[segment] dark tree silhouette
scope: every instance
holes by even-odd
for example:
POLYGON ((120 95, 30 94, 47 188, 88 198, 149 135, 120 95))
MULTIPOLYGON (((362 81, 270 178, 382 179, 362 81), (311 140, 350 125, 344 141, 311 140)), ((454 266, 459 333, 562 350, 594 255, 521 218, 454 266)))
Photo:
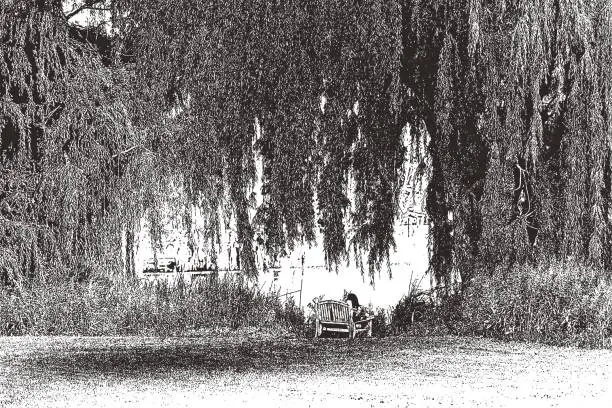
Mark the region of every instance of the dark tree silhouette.
POLYGON ((610 266, 610 165, 612 48, 612 6, 608 0, 402 0, 224 1, 170 0, 84 2, 81 6, 111 10, 112 36, 71 27, 58 1, 40 1, 32 8, 17 0, 4 5, 1 13, 3 50, 0 89, 2 96, 2 171, 7 182, 0 202, 5 224, 13 228, 47 229, 67 245, 45 247, 38 233, 0 234, 5 240, 0 247, 25 268, 32 256, 15 255, 17 246, 53 258, 53 250, 73 248, 64 258, 89 251, 87 232, 101 224, 118 234, 148 209, 153 225, 159 225, 159 195, 152 194, 169 178, 182 184, 185 206, 198 205, 208 217, 212 240, 218 234, 221 210, 230 212, 236 221, 242 265, 250 276, 256 276, 252 242, 258 235, 273 258, 299 243, 312 242, 319 227, 329 268, 353 255, 373 279, 394 248, 393 231, 405 157, 403 138, 409 124, 413 139, 428 133, 431 168, 426 207, 430 218, 431 271, 448 288, 455 271, 465 283, 494 266, 570 258, 608 270, 610 266), (251 220, 249 188, 255 179, 254 152, 261 153, 264 163, 264 202, 251 220), (79 191, 78 210, 53 211, 79 191), (262 137, 254 144, 255 122, 261 127, 262 137), (71 169, 78 164, 83 176, 71 169))

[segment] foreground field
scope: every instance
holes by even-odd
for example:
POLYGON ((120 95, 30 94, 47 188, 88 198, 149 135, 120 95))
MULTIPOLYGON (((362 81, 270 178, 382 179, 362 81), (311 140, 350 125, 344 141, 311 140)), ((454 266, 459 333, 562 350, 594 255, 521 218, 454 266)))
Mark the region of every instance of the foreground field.
POLYGON ((264 339, 252 332, 231 335, 210 335, 206 337, 165 339, 134 337, 107 338, 49 337, 0 337, 0 407, 51 407, 74 406, 97 407, 203 406, 304 407, 342 407, 471 406, 493 407, 506 406, 612 406, 612 352, 497 342, 492 340, 450 337, 362 339, 349 343, 345 340, 264 339))

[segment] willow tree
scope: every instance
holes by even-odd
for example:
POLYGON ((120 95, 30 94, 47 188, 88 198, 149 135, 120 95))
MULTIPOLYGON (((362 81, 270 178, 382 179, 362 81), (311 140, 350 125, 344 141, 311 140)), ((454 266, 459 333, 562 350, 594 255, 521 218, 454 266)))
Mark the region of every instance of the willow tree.
POLYGON ((268 249, 274 256, 297 241, 312 241, 316 224, 322 229, 329 266, 344 260, 351 246, 358 258, 366 251, 369 274, 374 275, 393 246, 393 227, 402 163, 401 133, 406 123, 429 134, 432 168, 426 206, 431 219, 431 268, 440 282, 448 284, 454 270, 467 282, 483 267, 573 257, 585 262, 607 267, 610 182, 610 4, 606 1, 508 1, 449 0, 272 2, 252 0, 205 3, 160 1, 124 4, 125 27, 131 27, 140 63, 138 72, 158 91, 158 99, 177 90, 192 96, 189 144, 212 146, 205 151, 185 152, 182 160, 216 166, 216 172, 193 166, 192 179, 205 180, 203 187, 225 179, 231 198, 237 215, 242 245, 248 246, 256 230, 245 215, 248 200, 246 186, 252 181, 251 142, 255 117, 264 133, 257 146, 264 157, 264 203, 257 216, 268 249), (355 197, 355 210, 348 214, 350 197, 355 197))
POLYGON ((401 132, 406 121, 401 119, 402 87, 400 83, 401 33, 401 5, 394 1, 355 2, 342 0, 309 2, 249 0, 230 2, 160 1, 128 2, 117 5, 122 11, 121 28, 134 44, 139 79, 148 85, 145 92, 151 106, 163 106, 169 95, 189 97, 189 105, 182 116, 187 131, 177 136, 169 145, 180 168, 185 169, 191 195, 196 204, 206 200, 208 209, 214 211, 229 195, 231 210, 237 219, 238 234, 246 269, 252 276, 255 272, 252 251, 256 232, 273 259, 296 244, 313 242, 317 225, 323 231, 326 256, 330 267, 345 259, 351 246, 357 255, 366 252, 369 273, 373 274, 387 257, 393 243, 392 232, 403 159, 401 132), (253 147, 264 157, 264 200, 252 224, 247 212, 249 205, 248 188, 254 177, 253 147), (349 214, 348 183, 349 173, 355 178, 356 212, 349 214), (261 126, 263 137, 252 146, 255 121, 261 126))
POLYGON ((121 270, 121 234, 135 217, 131 207, 122 206, 123 194, 132 190, 121 178, 130 172, 130 164, 121 153, 129 147, 140 143, 136 132, 131 131, 124 89, 131 83, 128 72, 113 67, 107 45, 104 34, 68 25, 61 1, 16 1, 2 2, 0 10, 0 132, 0 277, 4 283, 13 284, 27 278, 46 277, 45 272, 54 271, 68 275, 78 273, 81 279, 100 264, 111 270, 121 270))
POLYGON ((610 100, 612 5, 607 1, 489 1, 468 0, 464 1, 408 1, 405 10, 406 79, 421 99, 421 114, 432 137, 430 148, 433 162, 433 174, 428 193, 428 210, 434 224, 432 265, 439 278, 449 278, 452 268, 457 268, 465 282, 480 268, 527 262, 543 262, 551 258, 573 258, 581 262, 609 268, 610 139, 611 135, 610 100), (434 69, 424 70, 426 64, 434 69))
MULTIPOLYGON (((608 0, 373 0, 268 1, 124 0, 77 1, 77 8, 102 6, 110 12, 113 41, 104 45, 66 23, 61 1, 14 1, 4 3, 1 16, 3 58, 0 62, 2 114, 3 227, 4 271, 12 264, 35 270, 30 261, 55 251, 68 261, 95 248, 87 232, 101 230, 115 236, 147 208, 159 208, 157 188, 168 177, 183 184, 185 207, 198 206, 206 216, 213 241, 221 226, 220 212, 227 211, 236 221, 244 268, 255 277, 254 248, 260 242, 274 259, 298 243, 311 243, 319 227, 329 267, 345 261, 351 252, 372 278, 393 249, 393 221, 397 212, 404 157, 402 133, 409 123, 414 138, 427 133, 432 166, 426 205, 431 221, 431 268, 439 282, 448 286, 454 271, 466 282, 493 266, 569 258, 604 268, 610 268, 609 214, 611 187, 610 163, 612 43, 612 6, 608 0), (251 220, 254 151, 264 159, 264 202, 251 220), (263 137, 252 144, 259 128, 263 137)), ((151 211, 153 224, 160 219, 151 211)))

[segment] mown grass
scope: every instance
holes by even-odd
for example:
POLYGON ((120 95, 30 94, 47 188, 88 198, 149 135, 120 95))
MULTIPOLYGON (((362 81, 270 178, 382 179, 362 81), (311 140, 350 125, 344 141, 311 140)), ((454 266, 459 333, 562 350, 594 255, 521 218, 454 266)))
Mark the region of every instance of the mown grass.
POLYGON ((49 282, 34 282, 28 286, 17 289, 0 288, 0 335, 81 335, 90 336, 113 335, 183 335, 197 332, 202 329, 257 327, 273 330, 300 330, 295 325, 299 311, 294 304, 284 304, 275 292, 266 292, 238 277, 226 276, 221 278, 216 277, 188 284, 180 278, 174 285, 164 281, 151 283, 127 282, 113 283, 107 280, 92 281, 84 284, 65 280, 49 282))
POLYGON ((523 405, 569 406, 568 402, 590 406, 606 406, 592 403, 597 400, 610 401, 610 353, 501 342, 494 340, 452 336, 432 337, 409 337, 401 336, 353 341, 326 339, 314 342, 309 339, 259 338, 232 335, 228 336, 163 338, 121 337, 69 337, 49 336, 37 339, 13 337, 0 337, 0 405, 23 407, 78 406, 99 407, 200 406, 204 405, 238 407, 250 405, 271 407, 344 406, 358 407, 437 406, 516 406, 518 398, 523 405))

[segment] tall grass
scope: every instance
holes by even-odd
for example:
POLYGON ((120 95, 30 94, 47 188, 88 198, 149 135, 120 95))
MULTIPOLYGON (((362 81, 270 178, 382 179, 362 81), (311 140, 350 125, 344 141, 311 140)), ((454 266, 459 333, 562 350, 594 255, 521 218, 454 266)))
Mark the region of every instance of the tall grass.
POLYGON ((456 324, 460 332, 466 334, 481 334, 499 337, 592 347, 610 347, 612 330, 612 281, 605 273, 591 268, 565 263, 555 263, 547 266, 536 268, 527 266, 519 267, 507 273, 498 270, 487 277, 478 278, 464 294, 460 312, 460 321, 456 324))
POLYGON ((26 288, 14 289, 0 288, 0 335, 137 335, 182 335, 206 329, 253 327, 282 328, 293 325, 296 318, 294 309, 283 304, 275 292, 265 292, 238 277, 226 276, 221 278, 214 277, 188 284, 180 278, 174 285, 164 281, 151 283, 98 281, 82 284, 70 281, 36 282, 26 288))

